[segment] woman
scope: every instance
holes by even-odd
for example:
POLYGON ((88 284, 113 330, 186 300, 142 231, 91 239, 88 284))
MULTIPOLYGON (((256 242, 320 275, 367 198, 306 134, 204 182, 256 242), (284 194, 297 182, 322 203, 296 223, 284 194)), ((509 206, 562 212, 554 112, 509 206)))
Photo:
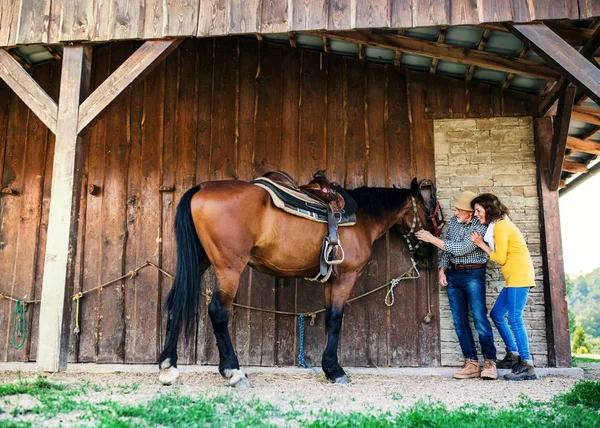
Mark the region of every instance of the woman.
POLYGON ((479 220, 481 224, 490 224, 484 237, 478 232, 472 232, 470 238, 475 244, 488 254, 491 260, 500 264, 505 281, 505 286, 501 291, 492 310, 490 315, 505 343, 509 355, 518 351, 519 357, 510 374, 503 376, 508 380, 516 381, 537 379, 529 348, 528 337, 523 321, 523 313, 530 288, 534 286, 534 269, 530 254, 524 239, 521 233, 508 217, 509 211, 494 194, 484 193, 472 200, 471 204, 474 210, 474 214, 479 220), (508 325, 505 317, 508 313, 508 325))

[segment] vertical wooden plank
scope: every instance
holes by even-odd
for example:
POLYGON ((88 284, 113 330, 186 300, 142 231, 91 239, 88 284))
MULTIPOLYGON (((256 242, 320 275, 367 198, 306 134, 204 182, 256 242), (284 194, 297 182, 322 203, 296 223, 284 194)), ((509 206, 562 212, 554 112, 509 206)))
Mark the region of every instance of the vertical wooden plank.
POLYGON ((81 3, 81 7, 77 7, 80 12, 76 14, 74 26, 76 32, 80 22, 83 26, 87 16, 91 17, 90 22, 88 22, 89 28, 89 39, 94 40, 108 40, 112 29, 113 23, 111 19, 112 13, 113 3, 106 4, 102 2, 91 3, 84 0, 76 0, 77 4, 81 3), (93 8, 89 14, 85 13, 87 7, 93 8))
MULTIPOLYGON (((176 134, 179 87, 179 65, 182 46, 180 45, 178 49, 165 59, 165 91, 163 137, 163 143, 161 161, 162 178, 161 185, 169 187, 177 186, 176 177, 176 148, 177 138, 176 134)), ((174 192, 161 192, 161 266, 168 272, 174 273, 176 268, 176 246, 173 226, 175 217, 176 203, 174 192)), ((160 351, 164 343, 166 328, 167 313, 164 309, 167 295, 172 285, 171 279, 161 275, 159 280, 161 301, 160 305, 161 315, 160 329, 161 333, 160 351)))
MULTIPOLYGON (((32 299, 39 300, 42 292, 42 286, 45 260, 44 259, 47 240, 48 223, 52 181, 55 138, 54 133, 48 132, 47 138, 44 142, 46 149, 45 165, 42 174, 42 192, 40 204, 40 214, 41 220, 38 233, 39 237, 38 244, 36 250, 37 256, 36 258, 37 262, 34 293, 32 299)), ((29 356, 30 354, 30 360, 37 360, 37 355, 39 339, 39 323, 40 305, 37 304, 30 308, 32 315, 30 320, 32 327, 29 356)), ((47 93, 53 100, 58 101, 60 84, 61 64, 57 62, 53 65, 52 70, 51 87, 47 93)), ((79 342, 72 335, 69 347, 71 355, 69 361, 74 361, 75 353, 79 342)), ((82 218, 80 226, 80 238, 84 235, 81 231, 85 230, 85 212, 82 210, 82 218)), ((80 262, 77 273, 78 282, 80 283, 82 270, 80 262)), ((78 245, 78 254, 83 254, 84 247, 82 241, 78 245)), ((87 189, 82 189, 80 193, 84 193, 87 189)))
POLYGON ((346 126, 345 107, 345 96, 346 66, 347 58, 336 55, 330 55, 328 59, 328 68, 327 105, 328 109, 327 114, 327 123, 326 174, 330 181, 333 181, 344 185, 346 171, 345 150, 346 152, 345 132, 346 126))
MULTIPOLYGON (((386 138, 385 117, 386 83, 386 71, 384 66, 368 63, 366 73, 366 140, 368 144, 367 175, 368 179, 366 184, 371 187, 385 187, 387 173, 386 154, 388 150, 386 138)), ((388 309, 383 302, 385 293, 381 291, 365 298, 366 304, 365 344, 366 348, 366 366, 383 367, 387 365, 388 348, 387 343, 387 321, 388 309)), ((366 280, 366 291, 371 290, 387 282, 387 254, 386 235, 374 243, 372 257, 363 275, 366 280)))
POLYGON ((536 19, 533 3, 531 3, 526 0, 513 0, 514 20, 516 22, 528 22, 536 19))
POLYGON ((452 0, 450 3, 450 20, 446 23, 453 25, 475 24, 479 22, 480 11, 478 7, 478 1, 477 3, 467 0, 452 0))
POLYGON ((579 10, 577 0, 559 0, 557 1, 549 0, 539 1, 533 2, 535 20, 556 19, 579 19, 579 10))
MULTIPOLYGON (((100 189, 100 193, 96 195, 88 195, 86 209, 85 241, 83 270, 81 288, 74 291, 87 291, 100 285, 101 257, 101 236, 102 226, 101 221, 104 184, 105 144, 107 128, 107 119, 104 115, 89 132, 89 148, 87 156, 87 167, 88 185, 95 185, 100 189)), ((100 292, 92 292, 80 301, 80 326, 78 358, 78 362, 96 362, 97 353, 98 322, 100 303, 100 292)), ((96 50, 94 61, 94 88, 98 86, 108 77, 110 70, 110 62, 111 50, 109 46, 96 50)))
MULTIPOLYGON (((254 126, 256 91, 255 78, 257 74, 259 65, 258 46, 258 41, 239 38, 239 74, 238 133, 237 174, 239 179, 247 181, 253 179, 254 171, 252 160, 255 138, 254 126)), ((233 315, 231 319, 232 337, 235 342, 235 347, 239 362, 243 365, 248 364, 250 347, 250 326, 249 321, 250 313, 247 309, 239 308, 234 308, 233 315)), ((250 305, 250 283, 253 271, 247 266, 242 273, 235 302, 246 305, 250 305)))
MULTIPOLYGON (((281 92, 282 102, 281 110, 282 140, 281 158, 279 168, 287 172, 294 177, 298 177, 298 148, 299 126, 298 110, 300 81, 300 52, 295 49, 284 49, 281 63, 282 69, 282 88, 281 92)), ((297 348, 297 317, 286 315, 276 315, 276 352, 275 365, 292 365, 296 362, 297 348)), ((276 286, 276 308, 283 311, 296 312, 296 296, 298 284, 298 280, 294 278, 277 279, 276 286)))
POLYGON ((328 0, 312 0, 308 1, 304 0, 289 0, 288 13, 289 29, 290 31, 313 30, 326 29, 328 21, 328 0))
MULTIPOLYGON (((282 130, 281 121, 282 59, 282 48, 274 45, 259 43, 259 71, 256 76, 256 106, 254 126, 254 150, 253 159, 254 175, 258 176, 269 170, 279 168, 281 156, 281 146, 282 130)), ((274 350, 273 346, 275 329, 275 315, 251 310, 249 314, 249 323, 250 327, 249 336, 249 365, 272 365, 274 360, 274 350)), ((276 279, 268 275, 253 271, 250 286, 250 301, 251 306, 269 309, 275 309, 275 299, 276 279)))
POLYGON ((260 0, 248 0, 243 2, 229 1, 229 12, 227 22, 227 33, 231 34, 259 32, 260 27, 260 0))
MULTIPOLYGON (((412 120, 411 141, 413 145, 415 175, 419 180, 426 178, 433 180, 435 176, 434 165, 433 121, 426 119, 425 102, 427 86, 422 79, 413 79, 412 72, 409 76, 411 84, 409 107, 412 120)), ((434 317, 430 323, 425 323, 423 320, 428 313, 429 306, 433 309, 438 307, 438 288, 434 269, 428 271, 423 269, 420 277, 417 281, 418 295, 417 316, 416 320, 419 330, 420 365, 428 367, 439 366, 441 354, 440 347, 439 317, 434 317)))
POLYGON ((111 9, 111 15, 110 17, 112 25, 111 32, 111 39, 115 39, 120 40, 125 39, 140 38, 142 35, 140 29, 140 13, 143 18, 145 5, 142 3, 132 2, 128 0, 116 0, 111 9))
POLYGON ((159 38, 163 36, 166 23, 165 11, 163 8, 163 2, 160 0, 146 0, 142 18, 143 26, 141 30, 142 38, 147 39, 159 38))
POLYGON ((214 48, 213 105, 212 116, 213 114, 211 144, 210 173, 211 179, 221 180, 235 178, 236 172, 235 119, 236 111, 235 107, 236 91, 235 81, 237 74, 237 42, 235 38, 216 38, 214 48))
POLYGON ((390 0, 390 26, 393 28, 411 28, 413 25, 413 16, 414 12, 413 3, 418 0, 390 0))
POLYGON ((288 0, 261 0, 262 4, 261 3, 260 29, 261 33, 273 33, 284 32, 288 30, 288 24, 290 11, 288 9, 288 0))
POLYGON ((481 0, 481 7, 478 8, 479 22, 492 22, 517 21, 513 12, 513 8, 507 5, 508 2, 499 2, 496 0, 481 0))
MULTIPOLYGON (((192 36, 197 34, 198 26, 199 12, 201 15, 200 4, 209 3, 211 1, 207 2, 198 0, 177 0, 167 3, 165 20, 166 22, 166 27, 163 32, 163 37, 172 36, 192 36)), ((225 23, 224 19, 221 24, 222 25, 226 24, 225 23)))
MULTIPOLYGON (((24 124, 26 129, 30 111, 26 106, 17 96, 10 96, 11 104, 7 124, 4 156, 3 160, 4 164, 1 186, 2 189, 9 188, 23 194, 23 171, 25 160, 25 153, 23 149, 26 145, 27 137, 26 131, 22 131, 24 124)), ((21 299, 25 297, 20 290, 15 290, 14 282, 18 264, 19 235, 20 197, 3 195, 0 199, 0 243, 0 272, 4 273, 2 277, 2 291, 15 298, 21 299)), ((2 348, 1 361, 9 361, 13 356, 11 336, 13 329, 13 314, 15 307, 15 302, 6 300, 3 304, 5 310, 0 317, 2 324, 0 328, 2 348)))
POLYGON ((366 28, 389 27, 390 25, 389 20, 390 14, 388 1, 355 0, 353 3, 354 9, 352 11, 351 28, 366 28))
MULTIPOLYGON (((344 104, 346 129, 345 136, 345 152, 346 174, 344 182, 346 188, 356 188, 366 185, 366 169, 368 153, 368 142, 366 138, 365 105, 366 101, 365 92, 366 62, 353 59, 347 59, 346 79, 344 84, 345 100, 344 104)), ((362 366, 366 364, 367 354, 367 339, 366 334, 367 316, 366 312, 367 304, 367 299, 361 299, 345 307, 341 340, 342 357, 340 362, 347 366, 362 366)), ((355 282, 350 298, 355 297, 367 291, 367 276, 363 275, 355 282)))
POLYGON ((600 16, 600 5, 597 1, 593 0, 578 0, 580 19, 587 19, 595 17, 600 16))
POLYGON ((542 252, 548 256, 543 258, 544 299, 546 310, 546 327, 548 338, 548 348, 549 365, 556 367, 571 367, 571 359, 566 296, 566 289, 563 260, 562 243, 560 233, 560 222, 558 201, 559 197, 558 192, 550 190, 548 168, 551 151, 553 127, 551 117, 544 117, 534 120, 538 190, 540 201, 540 222, 542 226, 541 238, 542 242, 542 252))
MULTIPOLYGON (((326 157, 325 153, 327 110, 327 62, 328 56, 317 52, 302 51, 301 57, 299 119, 299 150, 298 163, 302 166, 299 170, 298 182, 307 183, 316 171, 325 167, 326 157)), ((315 326, 310 326, 310 320, 306 321, 304 341, 304 347, 307 362, 313 365, 319 365, 325 344, 325 317, 323 313, 316 317, 315 326)), ((322 284, 302 279, 298 281, 297 310, 304 313, 324 308, 324 293, 322 284)))
POLYGON ((421 27, 446 24, 450 21, 450 8, 449 6, 450 0, 436 1, 438 0, 413 0, 413 16, 412 27, 421 27))
MULTIPOLYGON (((8 124, 10 123, 9 116, 15 96, 3 81, 0 85, 0 185, 4 188, 4 179, 5 157, 8 147, 8 124)), ((7 342, 5 338, 10 324, 10 311, 12 306, 11 302, 6 299, 0 299, 0 354, 2 357, 0 361, 5 361, 6 350, 7 342)), ((4 217, 7 213, 3 208, 1 199, 0 201, 0 256, 0 270, 6 273, 9 265, 9 260, 5 255, 5 249, 7 236, 4 231, 4 217)), ((0 283, 0 292, 8 293, 8 284, 0 283)), ((6 4, 0 7, 6 8, 6 4)))
MULTIPOLYGON (((107 124, 111 132, 106 134, 103 197, 102 205, 101 258, 100 283, 103 284, 124 275, 127 235, 127 167, 129 160, 129 136, 128 130, 130 115, 131 94, 127 94, 110 105, 106 112, 107 124)), ((100 302, 99 313, 98 352, 97 362, 104 363, 124 362, 125 330, 125 303, 124 296, 125 280, 112 284, 99 291, 100 302)), ((134 51, 131 43, 111 45, 111 59, 110 72, 114 72, 129 56, 134 51)))
POLYGON ((199 15, 197 29, 197 36, 204 36, 208 35, 213 36, 226 34, 229 20, 227 15, 228 11, 228 0, 202 0, 199 5, 199 15))
POLYGON ((84 160, 82 151, 83 139, 77 136, 77 113, 81 99, 86 96, 89 88, 91 48, 80 45, 64 47, 63 56, 63 66, 61 74, 61 87, 57 123, 56 145, 53 168, 52 195, 63 195, 60 199, 53 198, 50 205, 48 242, 52 242, 52 246, 47 246, 46 251, 41 306, 37 366, 40 371, 56 371, 66 368, 68 353, 69 330, 71 306, 71 294, 73 290, 75 260, 79 214, 79 196, 81 187, 84 160))
MULTIPOLYGON (((0 3, 0 42, 2 46, 9 46, 11 38, 11 32, 14 26, 13 23, 18 21, 19 17, 20 9, 20 1, 14 1, 7 2, 5 1, 0 3)), ((12 35, 13 40, 14 39, 15 35, 12 35)))
MULTIPOLYGON (((213 113, 213 80, 214 76, 213 55, 214 39, 206 38, 197 41, 198 45, 196 60, 196 68, 198 75, 197 125, 196 146, 196 182, 201 183, 212 178, 210 172, 211 132, 211 125, 213 113)), ((200 306, 200 314, 197 343, 197 363, 204 364, 218 364, 218 351, 207 309, 205 296, 202 296, 200 306)), ((206 290, 212 289, 216 281, 212 266, 205 273, 201 281, 201 292, 206 295, 206 290)))
MULTIPOLYGON (((20 216, 15 237, 17 245, 13 283, 14 294, 19 298, 33 299, 37 264, 38 231, 41 223, 41 201, 43 186, 43 173, 45 165, 46 145, 42 143, 47 140, 48 128, 29 110, 24 136, 24 144, 19 150, 23 152, 23 161, 22 168, 19 174, 22 178, 20 196, 14 201, 18 203, 17 212, 20 216)), ((23 347, 17 350, 11 346, 8 361, 28 361, 30 344, 33 329, 38 329, 31 324, 33 309, 26 315, 27 319, 27 341, 23 347)), ((33 71, 33 76, 43 89, 48 90, 51 82, 51 68, 47 66, 38 67, 33 71)))
MULTIPOLYGON (((195 64, 197 52, 197 45, 195 39, 186 39, 179 48, 178 79, 178 95, 176 113, 174 158, 175 172, 175 187, 173 207, 175 209, 184 193, 196 183, 196 132, 198 88, 198 74, 195 68, 195 64)), ((196 343, 191 337, 187 347, 184 340, 180 342, 178 352, 178 363, 185 364, 194 364, 196 360, 196 343)), ((164 226, 173 229, 173 221, 164 226)))
MULTIPOLYGON (((388 186, 394 185, 404 188, 410 186, 410 181, 413 174, 411 163, 411 136, 410 115, 407 102, 409 90, 407 79, 403 71, 393 67, 388 67, 388 74, 387 94, 388 98, 387 105, 388 154, 387 161, 389 172, 388 186)), ((404 280, 394 289, 395 303, 389 310, 388 327, 389 359, 388 364, 394 366, 419 366, 418 336, 415 332, 417 299, 417 283, 412 280, 404 280)), ((388 233, 388 278, 395 278, 402 274, 410 268, 410 254, 404 241, 397 233, 392 232, 388 233)))
POLYGON ((329 0, 328 22, 327 25, 328 30, 334 30, 347 29, 351 28, 351 0, 329 0))
POLYGON ((18 28, 18 34, 16 35, 15 44, 48 43, 48 31, 50 11, 50 0, 22 0, 21 7, 20 20, 18 28))
POLYGON ((467 92, 465 95, 469 107, 467 110, 467 117, 492 117, 492 112, 491 91, 490 86, 471 83, 467 87, 467 92))

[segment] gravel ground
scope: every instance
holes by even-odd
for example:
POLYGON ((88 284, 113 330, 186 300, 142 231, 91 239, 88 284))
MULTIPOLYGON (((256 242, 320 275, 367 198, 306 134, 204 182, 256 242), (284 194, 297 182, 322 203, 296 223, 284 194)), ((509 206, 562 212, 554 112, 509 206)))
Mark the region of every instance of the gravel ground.
MULTIPOLYGON (((316 375, 309 371, 297 374, 279 373, 253 373, 248 376, 254 388, 242 390, 230 388, 217 372, 182 373, 177 387, 185 395, 205 394, 214 395, 232 394, 233 399, 248 400, 254 398, 273 404, 284 411, 299 410, 306 413, 323 409, 345 413, 353 411, 370 412, 378 410, 396 412, 421 400, 438 400, 453 409, 465 404, 480 405, 505 406, 525 396, 538 401, 550 401, 555 394, 569 391, 578 379, 553 375, 543 377, 539 380, 526 382, 488 381, 479 379, 459 380, 437 376, 381 375, 353 373, 350 367, 348 374, 352 381, 349 385, 336 385, 328 383, 322 374, 316 375)), ((100 386, 101 390, 97 392, 90 390, 85 398, 93 402, 109 399, 129 404, 136 404, 150 400, 163 393, 170 392, 174 388, 162 386, 158 381, 157 373, 121 373, 99 374, 77 373, 60 373, 47 376, 49 381, 80 385, 84 380, 100 386)), ((36 378, 36 373, 5 372, 0 372, 0 383, 7 383, 22 378, 36 378)), ((600 370, 591 374, 596 376, 600 370)))

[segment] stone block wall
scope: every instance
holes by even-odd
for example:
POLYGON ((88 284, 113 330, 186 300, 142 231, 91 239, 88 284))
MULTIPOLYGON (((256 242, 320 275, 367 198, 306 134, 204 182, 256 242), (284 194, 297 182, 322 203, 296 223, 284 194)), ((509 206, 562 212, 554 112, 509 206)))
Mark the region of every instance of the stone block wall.
MULTIPOLYGON (((453 215, 454 208, 451 204, 461 191, 470 190, 476 193, 490 192, 496 194, 509 209, 511 218, 524 235, 534 263, 536 275, 536 287, 531 290, 525 311, 524 320, 529 336, 531 353, 537 366, 547 366, 548 362, 540 242, 539 214, 534 144, 533 123, 530 117, 516 118, 454 119, 434 121, 435 165, 437 195, 447 220, 453 215)), ((445 288, 440 288, 441 365, 446 366, 462 365, 463 358, 453 324, 445 288)), ((489 261, 487 273, 487 295, 488 311, 492 307, 504 283, 499 266, 489 261)), ((505 348, 500 336, 494 326, 494 337, 500 359, 505 355, 505 348)), ((477 342, 477 331, 472 328, 477 342)))

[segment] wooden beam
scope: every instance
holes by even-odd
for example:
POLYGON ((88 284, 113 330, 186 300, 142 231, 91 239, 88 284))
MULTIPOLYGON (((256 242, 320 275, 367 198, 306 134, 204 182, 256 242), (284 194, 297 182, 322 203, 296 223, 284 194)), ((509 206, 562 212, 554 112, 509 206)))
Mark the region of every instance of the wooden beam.
MULTIPOLYGON (((486 29, 482 34, 482 37, 479 42, 476 50, 483 51, 487 43, 492 30, 488 29, 486 29)), ((475 70, 476 66, 474 65, 470 65, 468 71, 466 75, 466 81, 468 82, 471 80, 475 70)))
POLYGON ((587 60, 594 54, 600 44, 600 27, 596 29, 593 35, 579 53, 559 37, 551 30, 542 24, 532 24, 530 25, 516 25, 511 27, 514 33, 526 43, 531 43, 531 47, 547 62, 553 65, 565 74, 550 92, 546 96, 541 103, 538 111, 540 116, 547 115, 548 110, 553 111, 560 93, 570 81, 578 85, 586 95, 590 95, 574 77, 573 73, 585 78, 585 72, 595 69, 595 76, 584 80, 587 82, 597 80, 595 88, 600 85, 597 79, 600 71, 587 60), (535 38, 535 42, 530 40, 529 37, 535 38))
MULTIPOLYGON (((441 44, 444 43, 445 38, 447 31, 447 26, 441 26, 439 32, 437 42, 441 44)), ((432 63, 430 67, 430 73, 435 73, 437 68, 437 65, 439 61, 439 58, 433 58, 432 63)))
MULTIPOLYGON (((392 50, 398 50, 409 53, 466 64, 471 64, 510 73, 511 72, 526 76, 540 78, 548 80, 557 80, 561 77, 560 73, 541 63, 528 60, 505 57, 473 49, 466 49, 408 37, 390 34, 375 33, 366 31, 342 31, 333 33, 326 33, 329 38, 370 45, 392 50)), ((322 36, 322 32, 310 31, 306 33, 322 36)))
POLYGON ((575 85, 569 84, 565 89, 561 95, 559 102, 557 115, 554 122, 554 129, 553 138, 550 156, 550 162, 549 167, 550 177, 548 181, 549 190, 554 191, 558 190, 562 170, 562 166, 565 156, 566 142, 568 134, 572 108, 573 108, 573 101, 575 93, 575 85))
POLYGON ((323 44, 324 52, 329 53, 330 51, 330 43, 328 38, 327 37, 323 37, 323 44))
MULTIPOLYGON (((396 50, 395 53, 394 62, 394 66, 399 67, 401 64, 402 51, 398 50, 396 50)), ((400 29, 397 34, 401 36, 403 36, 405 31, 404 29, 400 29)))
MULTIPOLYGON (((509 87, 511 83, 514 79, 516 75, 517 74, 511 73, 509 73, 506 78, 501 87, 505 89, 509 87)), ((519 58, 525 58, 529 51, 529 48, 525 45, 519 55, 519 58)))
POLYGON ((147 74, 180 44, 183 39, 177 39, 173 40, 161 40, 147 41, 101 84, 82 104, 80 108, 78 128, 78 133, 82 132, 95 121, 111 102, 121 95, 126 88, 147 74))
POLYGON ((365 60, 365 55, 366 45, 362 43, 359 43, 359 59, 361 60, 365 60))
POLYGON ((536 118, 534 124, 538 186, 538 192, 540 212, 543 275, 544 297, 549 364, 552 367, 571 367, 570 339, 569 334, 565 276, 564 271, 558 198, 558 192, 549 190, 547 167, 549 163, 552 140, 552 119, 548 117, 536 118))
MULTIPOLYGON (((562 168, 563 171, 571 173, 587 173, 588 169, 586 165, 582 163, 569 161, 565 160, 563 163, 562 168)), ((559 189, 560 187, 560 182, 559 184, 559 189)))
POLYGON ((573 150, 595 155, 600 155, 600 143, 595 142, 588 140, 584 140, 571 136, 567 136, 566 147, 573 150))
POLYGON ((288 32, 288 36, 290 44, 291 47, 296 48, 297 46, 296 38, 294 33, 292 32, 288 32))
POLYGON ((590 138, 598 132, 600 131, 600 124, 599 126, 595 126, 582 137, 583 140, 586 140, 590 138))
POLYGON ((77 135, 77 121, 80 101, 86 94, 86 88, 89 88, 91 50, 91 46, 77 45, 64 47, 57 121, 57 130, 53 166, 51 192, 53 196, 50 202, 47 241, 45 260, 39 322, 39 340, 37 360, 37 370, 54 372, 66 369, 70 328, 71 295, 73 288, 81 185, 84 165, 83 146, 77 135))
POLYGON ((57 115, 58 109, 56 103, 22 67, 17 62, 9 53, 4 50, 0 49, 0 76, 15 93, 31 110, 48 128, 52 133, 56 134, 57 115))
POLYGON ((546 25, 559 36, 571 45, 576 46, 583 46, 592 38, 594 33, 594 29, 590 28, 569 26, 564 24, 557 23, 553 23, 549 22, 546 25))
POLYGON ((600 110, 598 110, 586 107, 574 106, 571 118, 575 120, 592 124, 596 125, 600 125, 600 110))

